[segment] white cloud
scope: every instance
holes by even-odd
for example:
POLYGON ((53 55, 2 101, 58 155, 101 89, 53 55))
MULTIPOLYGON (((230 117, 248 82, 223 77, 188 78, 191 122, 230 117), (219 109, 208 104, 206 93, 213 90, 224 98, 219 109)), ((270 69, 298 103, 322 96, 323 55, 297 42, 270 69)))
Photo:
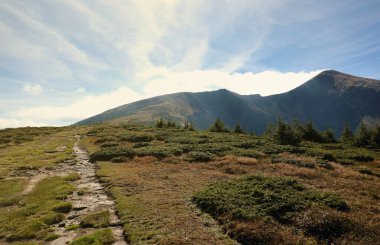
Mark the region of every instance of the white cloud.
POLYGON ((42 86, 38 84, 33 84, 27 83, 23 86, 22 90, 26 92, 36 96, 36 95, 40 95, 43 91, 43 90, 42 86))
POLYGON ((44 126, 48 126, 46 125, 48 124, 35 122, 29 119, 16 119, 4 118, 0 118, 0 129, 7 128, 14 128, 19 127, 34 126, 39 127, 44 126))
POLYGON ((14 118, 27 118, 33 121, 42 122, 46 122, 52 125, 64 125, 68 123, 72 123, 99 113, 123 104, 128 103, 144 98, 144 96, 135 92, 128 88, 124 87, 112 92, 99 95, 90 95, 82 97, 72 104, 65 106, 41 106, 21 109, 10 114, 14 118))
POLYGON ((265 71, 257 73, 237 73, 218 70, 199 70, 180 72, 175 72, 163 67, 149 70, 141 74, 140 78, 147 81, 147 85, 143 88, 146 94, 156 94, 180 92, 184 91, 195 92, 224 88, 243 95, 254 94, 260 94, 264 96, 286 92, 300 85, 321 72, 322 70, 307 72, 291 72, 283 73, 276 71, 265 71))

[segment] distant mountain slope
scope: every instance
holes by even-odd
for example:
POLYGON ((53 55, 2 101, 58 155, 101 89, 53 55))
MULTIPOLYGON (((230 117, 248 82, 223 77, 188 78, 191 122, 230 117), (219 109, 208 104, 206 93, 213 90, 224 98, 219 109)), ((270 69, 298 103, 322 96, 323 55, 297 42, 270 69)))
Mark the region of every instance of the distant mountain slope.
POLYGON ((200 129, 208 128, 217 117, 221 118, 229 127, 233 127, 235 123, 239 123, 247 130, 252 130, 260 134, 265 130, 267 123, 281 117, 287 120, 299 119, 301 121, 313 121, 318 129, 332 128, 339 133, 344 122, 348 122, 355 129, 361 121, 370 122, 378 122, 380 118, 380 81, 376 80, 357 77, 331 70, 323 72, 297 88, 286 93, 263 97, 259 95, 240 95, 224 89, 210 92, 192 93, 179 93, 161 96, 135 102, 115 108, 77 123, 79 125, 107 122, 111 123, 136 122, 151 123, 160 118, 169 118, 180 122, 191 121, 200 129))

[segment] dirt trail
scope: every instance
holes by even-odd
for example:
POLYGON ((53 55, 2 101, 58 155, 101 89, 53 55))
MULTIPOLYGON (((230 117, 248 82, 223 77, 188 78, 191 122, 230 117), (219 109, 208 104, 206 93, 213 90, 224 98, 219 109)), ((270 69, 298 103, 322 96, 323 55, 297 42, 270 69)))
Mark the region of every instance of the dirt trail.
POLYGON ((48 174, 44 173, 40 174, 38 174, 29 179, 29 181, 27 185, 21 194, 24 195, 29 194, 34 188, 38 182, 45 178, 49 176, 48 174))
MULTIPOLYGON (((126 244, 126 243, 123 237, 123 227, 119 219, 115 213, 115 204, 113 200, 108 197, 102 185, 98 181, 95 175, 95 164, 90 162, 87 153, 78 146, 79 137, 74 146, 74 150, 76 157, 76 164, 72 165, 71 166, 74 171, 80 174, 81 178, 75 182, 77 190, 67 200, 73 204, 73 209, 68 215, 64 223, 66 227, 70 225, 77 225, 81 216, 92 211, 103 210, 107 210, 110 212, 111 222, 110 228, 112 231, 117 245, 126 244), (78 194, 78 190, 82 190, 81 193, 78 194)), ((77 231, 66 231, 62 224, 56 226, 56 233, 62 236, 50 244, 64 244, 72 240, 76 236, 87 230, 80 229, 77 231)))
POLYGON ((87 153, 78 146, 79 136, 76 136, 77 140, 74 146, 75 159, 68 160, 58 164, 53 169, 45 170, 41 170, 30 178, 28 183, 22 194, 26 194, 30 193, 39 181, 49 176, 64 176, 70 173, 75 172, 79 174, 81 178, 73 183, 76 187, 74 193, 70 196, 69 196, 67 201, 73 203, 73 208, 62 222, 54 226, 55 231, 54 232, 61 236, 48 244, 57 245, 68 244, 76 238, 96 230, 94 229, 84 229, 80 228, 72 231, 68 231, 64 228, 73 225, 79 225, 81 216, 93 211, 108 210, 111 218, 111 223, 109 227, 104 227, 111 229, 115 239, 115 245, 123 245, 127 244, 124 239, 123 234, 123 227, 115 212, 116 210, 114 201, 108 197, 103 186, 99 182, 95 175, 96 168, 94 164, 90 162, 87 153))

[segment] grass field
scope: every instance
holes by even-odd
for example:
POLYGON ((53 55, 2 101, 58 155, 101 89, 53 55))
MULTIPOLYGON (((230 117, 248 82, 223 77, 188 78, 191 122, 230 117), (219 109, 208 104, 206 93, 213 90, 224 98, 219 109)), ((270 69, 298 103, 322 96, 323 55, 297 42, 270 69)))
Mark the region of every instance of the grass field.
POLYGON ((99 166, 98 176, 108 186, 110 194, 116 199, 119 213, 124 223, 126 239, 133 244, 149 243, 172 244, 227 244, 236 241, 245 244, 263 244, 332 243, 344 244, 350 241, 369 244, 379 240, 380 217, 379 212, 380 183, 379 179, 380 155, 378 151, 351 147, 340 143, 328 144, 320 144, 309 142, 302 142, 300 146, 278 145, 262 137, 230 133, 216 133, 201 131, 186 131, 178 129, 159 129, 141 126, 108 127, 100 126, 90 130, 82 142, 99 166), (281 183, 278 191, 274 188, 262 188, 272 181, 281 183), (255 179, 254 183, 235 184, 248 179, 255 179), (248 198, 256 193, 259 197, 256 203, 248 198), (231 192, 222 192, 229 188, 231 192), (233 207, 239 202, 239 207, 233 207), (333 232, 331 227, 337 227, 333 232), (285 183, 294 183, 289 186, 285 183))
MULTIPOLYGON (((79 178, 72 173, 65 176, 42 179, 31 192, 24 194, 28 184, 29 177, 39 170, 52 168, 58 163, 71 157, 75 134, 83 135, 79 144, 88 151, 92 161, 98 165, 97 176, 115 200, 118 214, 124 227, 124 236, 130 244, 249 244, 346 244, 352 242, 359 244, 374 244, 380 240, 380 151, 357 148, 338 143, 326 144, 303 142, 298 146, 279 145, 263 137, 241 134, 200 131, 190 131, 174 128, 158 128, 135 125, 116 126, 97 125, 82 127, 50 128, 28 128, 0 131, 0 240, 15 243, 22 241, 39 243, 56 238, 50 227, 62 218, 61 207, 69 206, 64 197, 73 190, 72 182, 79 178)), ((82 217, 81 225, 66 228, 97 227, 101 229, 77 239, 72 244, 112 243, 113 238, 105 227, 109 224, 109 214, 101 211, 82 217)))

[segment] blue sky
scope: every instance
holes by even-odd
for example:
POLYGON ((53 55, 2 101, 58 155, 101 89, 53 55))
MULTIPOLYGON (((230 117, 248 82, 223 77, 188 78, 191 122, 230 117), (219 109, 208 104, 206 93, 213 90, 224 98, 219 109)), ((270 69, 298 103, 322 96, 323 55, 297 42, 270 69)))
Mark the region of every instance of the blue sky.
POLYGON ((296 87, 325 69, 333 69, 359 76, 380 79, 380 2, 376 0, 355 1, 347 0, 326 1, 298 0, 277 1, 273 0, 191 0, 187 1, 175 0, 62 0, 16 1, 0 0, 0 128, 33 125, 66 125, 116 106, 152 96, 181 91, 200 91, 224 88, 243 94, 258 94, 266 95, 285 92, 296 87))

